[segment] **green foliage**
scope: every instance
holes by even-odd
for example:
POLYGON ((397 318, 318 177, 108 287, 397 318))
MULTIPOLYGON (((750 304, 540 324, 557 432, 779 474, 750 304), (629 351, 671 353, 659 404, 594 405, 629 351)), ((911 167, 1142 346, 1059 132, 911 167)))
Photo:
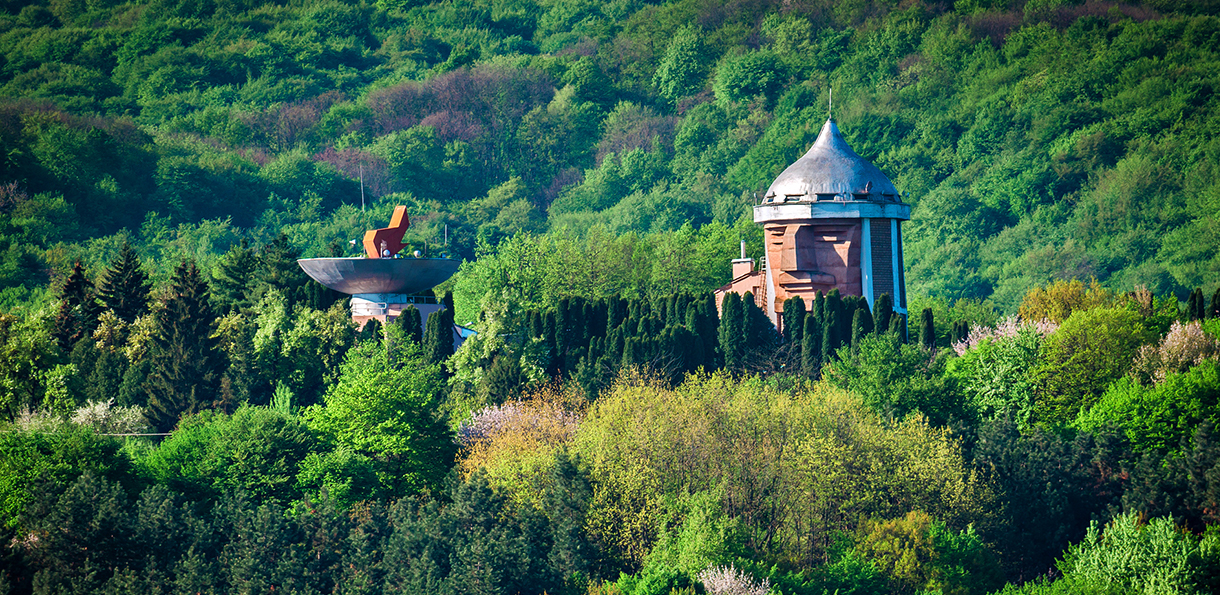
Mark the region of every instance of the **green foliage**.
POLYGON ((119 453, 121 445, 117 439, 98 435, 91 429, 70 424, 54 423, 44 428, 7 425, 0 434, 0 515, 4 528, 15 529, 23 524, 21 520, 29 504, 35 501, 41 489, 60 490, 85 474, 122 482, 127 489, 137 489, 141 482, 131 462, 119 453))
POLYGON ((1011 419, 1023 429, 1030 428, 1035 400, 1030 374, 1038 362, 1038 356, 1043 337, 1032 325, 1025 325, 1018 328, 1015 335, 986 338, 959 358, 950 360, 947 365, 946 373, 956 378, 969 406, 985 420, 1004 418, 1011 419))
POLYGON ((437 410, 443 382, 437 366, 425 364, 419 345, 407 344, 398 350, 392 362, 385 347, 375 342, 366 342, 351 349, 343 360, 338 382, 325 393, 325 406, 315 406, 306 411, 309 427, 337 445, 344 446, 377 462, 377 476, 382 488, 390 494, 403 495, 437 489, 452 463, 455 450, 447 428, 437 410))
POLYGON ((1053 424, 1069 423, 1081 412, 1096 404, 1108 386, 1127 372, 1140 345, 1148 342, 1158 334, 1158 329, 1148 327, 1145 320, 1139 313, 1126 308, 1103 308, 1074 311, 1056 331, 1047 338, 1039 355, 1039 364, 1030 374, 1034 387, 1036 420, 1053 424))
POLYGON ((1094 431, 1099 428, 1112 425, 1123 429, 1134 447, 1141 451, 1164 451, 1185 443, 1204 420, 1214 424, 1218 421, 1220 398, 1220 364, 1209 359, 1185 372, 1169 374, 1164 381, 1151 387, 1145 387, 1129 377, 1121 378, 1110 386, 1095 405, 1081 413, 1074 424, 1084 430, 1094 431))
POLYGON ((857 346, 854 354, 846 348, 839 352, 839 360, 824 365, 824 373, 831 383, 859 395, 863 402, 878 413, 900 419, 912 413, 920 413, 936 424, 944 424, 953 419, 966 420, 973 418, 976 413, 967 406, 954 378, 945 374, 948 352, 931 353, 915 346, 904 344, 894 334, 864 336, 857 346))
POLYGON ((1144 525, 1133 512, 1117 517, 1105 525, 1104 530, 1095 522, 1091 523, 1085 539, 1069 548, 1058 566, 1063 575, 1085 583, 1100 584, 1107 583, 1126 589, 1147 591, 1155 589, 1164 592, 1190 593, 1209 591, 1219 559, 1215 543, 1216 535, 1212 531, 1201 539, 1179 529, 1170 518, 1153 518, 1144 525))
POLYGON ((239 490, 260 502, 271 502, 282 505, 303 497, 297 486, 297 476, 305 459, 320 449, 320 440, 301 419, 271 408, 244 406, 237 409, 231 416, 211 411, 185 418, 173 434, 155 449, 147 453, 140 463, 156 482, 193 497, 214 499, 226 491, 239 490))
POLYGON ((219 388, 222 362, 216 339, 213 335, 214 321, 209 300, 207 283, 194 263, 184 261, 176 268, 172 291, 156 313, 156 334, 149 347, 148 357, 149 369, 145 383, 150 419, 161 432, 172 429, 182 415, 198 412, 221 405, 219 388))

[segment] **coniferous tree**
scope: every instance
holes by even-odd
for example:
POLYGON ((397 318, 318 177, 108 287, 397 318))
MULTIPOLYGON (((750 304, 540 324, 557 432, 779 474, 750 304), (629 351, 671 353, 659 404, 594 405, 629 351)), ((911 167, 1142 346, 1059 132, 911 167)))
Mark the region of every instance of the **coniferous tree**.
POLYGON ((722 302, 719 330, 720 351, 726 368, 735 369, 740 367, 745 348, 744 310, 741 296, 733 292, 726 292, 722 302))
POLYGON ((899 340, 905 343, 907 339, 906 328, 906 317, 899 313, 895 313, 890 320, 889 332, 897 334, 899 340))
POLYGON ((299 250, 292 246, 286 234, 281 233, 274 241, 262 248, 258 255, 258 265, 255 281, 257 285, 253 290, 251 301, 256 302, 267 288, 275 288, 281 290, 291 305, 302 303, 308 296, 304 288, 310 281, 296 262, 300 255, 299 250))
POLYGON ((380 341, 382 337, 382 325, 377 319, 371 319, 366 322, 357 335, 356 342, 360 343, 365 341, 374 340, 380 341))
POLYGON ((1220 316, 1220 288, 1219 286, 1213 294, 1208 311, 1208 318, 1212 318, 1220 316))
POLYGON ((863 334, 866 335, 871 334, 875 332, 875 326, 873 317, 868 305, 867 301, 862 298, 858 302, 857 310, 862 316, 863 334))
POLYGON ((831 337, 831 354, 850 339, 850 326, 851 320, 845 315, 839 290, 835 288, 827 294, 824 306, 823 324, 824 328, 833 328, 835 332, 831 337))
POLYGON ((852 321, 851 340, 850 346, 853 355, 857 354, 860 342, 866 334, 864 318, 867 311, 859 308, 855 310, 852 321))
MULTIPOLYGON (((443 308, 428 317, 428 323, 423 337, 423 341, 425 361, 429 363, 443 363, 454 354, 453 340, 454 324, 454 306, 451 293, 445 295, 442 301, 443 308)), ((446 368, 442 365, 442 372, 446 374, 446 368)))
POLYGON ((418 343, 422 340, 423 334, 423 322, 420 311, 413 305, 409 305, 391 322, 402 331, 402 336, 414 342, 418 343))
POLYGON ((794 296, 784 301, 783 306, 783 337, 785 344, 800 344, 803 335, 804 319, 806 315, 805 304, 803 298, 794 296))
POLYGON ((1189 318, 1191 321, 1200 320, 1206 317, 1206 303, 1202 288, 1196 288, 1190 295, 1187 305, 1189 318))
POLYGON ((802 333, 801 354, 802 373, 809 378, 816 379, 820 377, 822 361, 822 347, 823 335, 820 320, 815 316, 810 315, 805 317, 804 326, 802 333))
POLYGON ((822 325, 821 351, 820 356, 821 367, 825 367, 831 360, 834 356, 837 348, 837 340, 838 332, 836 328, 837 321, 834 316, 827 316, 822 325))
POLYGON ((105 308, 113 311, 119 319, 129 324, 148 311, 148 276, 143 270, 138 257, 131 245, 125 242, 118 255, 111 263, 99 285, 98 296, 105 308))
POLYGON ((742 323, 745 334, 745 344, 742 354, 743 358, 759 350, 765 350, 774 348, 780 339, 773 324, 767 316, 756 304, 752 292, 746 292, 742 298, 742 323))
POLYGON ((884 293, 875 300, 873 315, 876 330, 880 333, 889 331, 890 321, 894 313, 892 296, 888 293, 884 293))
POLYGON ((220 376, 223 369, 217 339, 212 336, 214 318, 209 301, 207 284, 193 261, 184 261, 175 270, 171 286, 157 315, 157 332, 150 344, 148 356, 149 369, 144 383, 150 419, 159 430, 168 431, 174 427, 181 415, 211 408, 219 399, 220 376))
POLYGON ((824 326, 826 324, 825 309, 826 300, 824 295, 819 289, 815 295, 812 309, 809 314, 818 318, 820 324, 824 326))
POLYGON ((239 245, 231 248, 220 260, 217 272, 213 279, 213 294, 222 311, 226 312, 253 307, 251 296, 256 275, 260 267, 258 257, 250 247, 244 238, 239 245))
POLYGON ((930 350, 935 348, 935 331, 934 326, 933 313, 930 308, 925 308, 921 313, 919 336, 920 345, 924 348, 930 350))
POLYGON ((87 277, 82 263, 78 260, 57 295, 59 303, 58 311, 53 323, 51 335, 62 348, 69 349, 80 339, 90 336, 97 325, 97 317, 102 312, 96 299, 94 287, 87 277))

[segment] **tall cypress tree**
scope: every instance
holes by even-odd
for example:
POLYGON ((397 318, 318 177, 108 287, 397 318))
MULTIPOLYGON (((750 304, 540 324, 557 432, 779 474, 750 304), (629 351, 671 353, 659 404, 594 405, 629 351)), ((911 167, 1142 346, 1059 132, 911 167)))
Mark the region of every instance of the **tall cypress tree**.
POLYGON ((57 314, 53 324, 51 334, 59 346, 68 350, 78 341, 91 335, 97 324, 97 319, 101 312, 93 285, 86 276, 82 263, 77 259, 72 271, 57 293, 59 304, 57 314))
POLYGON ((213 280, 213 294, 222 311, 227 312, 248 308, 254 305, 251 298, 254 282, 260 267, 259 259, 244 238, 239 245, 235 246, 225 253, 218 265, 219 269, 213 280))
POLYGON ((873 311, 873 315, 876 331, 879 333, 887 332, 890 325, 890 320, 894 314, 892 297, 889 293, 885 293, 876 298, 873 311))
POLYGON ((809 313, 818 319, 820 324, 824 326, 826 324, 825 309, 825 304, 826 300, 824 295, 820 290, 816 292, 812 309, 809 313))
POLYGON ((1206 299, 1201 288, 1196 288, 1191 294, 1188 305, 1190 320, 1200 320, 1206 317, 1206 299))
POLYGON ((822 331, 819 319, 815 316, 810 315, 805 317, 802 333, 801 354, 802 373, 809 378, 816 379, 820 377, 822 361, 821 355, 822 331))
POLYGON ((442 300, 443 308, 429 316, 427 326, 423 338, 424 353, 427 363, 442 363, 454 354, 453 342, 454 322, 454 306, 451 293, 447 293, 442 300))
POLYGON ((98 295, 105 308, 113 311, 118 318, 130 324, 148 311, 148 275, 143 271, 138 256, 130 244, 125 242, 116 257, 111 262, 99 286, 98 295))
POLYGON ((213 407, 220 397, 219 386, 223 363, 217 339, 212 337, 214 317, 209 300, 208 285, 193 261, 184 261, 175 270, 172 285, 157 316, 158 331, 150 344, 148 355, 149 370, 144 385, 147 396, 150 419, 159 430, 166 431, 172 429, 182 415, 213 407))
POLYGON ((1208 318, 1212 318, 1220 316, 1220 288, 1219 286, 1213 294, 1208 312, 1208 318))
POLYGON ((794 296, 784 301, 783 306, 783 337, 785 344, 799 345, 803 336, 804 320, 806 314, 805 303, 803 298, 794 296))
POLYGON ((935 332, 932 308, 925 308, 921 313, 921 320, 919 338, 921 346, 926 349, 930 350, 935 348, 935 332))
POLYGON ((822 369, 828 364, 835 355, 837 347, 837 342, 838 330, 836 329, 837 319, 833 316, 828 316, 822 326, 821 350, 820 357, 822 369))
POLYGON ((889 332, 897 334, 899 340, 905 343, 907 340, 906 325, 906 318, 903 314, 895 313, 890 319, 889 332))
POLYGON ((844 313, 839 289, 834 288, 827 294, 824 309, 823 324, 824 328, 833 328, 836 333, 831 336, 832 344, 832 353, 845 343, 850 340, 850 321, 844 313))
POLYGON ((399 316, 394 319, 392 323, 400 329, 404 337, 418 343, 421 342, 424 333, 422 316, 419 310, 413 305, 409 305, 402 310, 399 316))
POLYGON ((756 304, 752 292, 746 292, 742 298, 742 323, 745 334, 745 343, 742 354, 743 359, 748 354, 758 350, 773 349, 779 341, 778 333, 768 317, 756 304))
POLYGON ((860 342, 867 332, 865 328, 865 323, 864 318, 868 310, 860 308, 857 308, 854 313, 852 321, 851 340, 850 346, 853 355, 858 354, 859 346, 860 342))
POLYGON ((744 311, 741 296, 733 292, 727 292, 723 298, 720 316, 719 335, 720 350, 722 354, 725 368, 735 369, 740 367, 745 346, 744 311))

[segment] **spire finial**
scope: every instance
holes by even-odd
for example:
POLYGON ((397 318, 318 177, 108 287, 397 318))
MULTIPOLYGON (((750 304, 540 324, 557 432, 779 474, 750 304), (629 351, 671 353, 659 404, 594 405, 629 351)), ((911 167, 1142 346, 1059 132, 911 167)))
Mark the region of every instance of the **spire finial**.
POLYGON ((829 90, 829 103, 828 118, 833 120, 833 86, 829 90))

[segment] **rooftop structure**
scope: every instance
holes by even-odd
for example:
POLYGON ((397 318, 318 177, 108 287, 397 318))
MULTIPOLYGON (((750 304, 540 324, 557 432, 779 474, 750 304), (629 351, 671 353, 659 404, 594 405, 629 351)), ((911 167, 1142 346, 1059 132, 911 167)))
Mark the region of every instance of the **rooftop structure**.
POLYGON ((774 180, 760 204, 754 207, 754 222, 763 224, 765 251, 762 267, 755 271, 754 261, 743 254, 733 261, 733 281, 716 291, 718 300, 724 292, 752 292, 756 302, 778 327, 784 299, 801 296, 809 307, 815 294, 837 288, 844 295, 864 296, 871 306, 877 296, 886 293, 893 295, 895 312, 907 313, 900 223, 910 219, 910 206, 902 203, 897 189, 879 169, 855 153, 842 136, 833 119, 828 119, 811 148, 774 180))
MULTIPOLYGON (((421 258, 417 256, 402 258, 399 253, 404 249, 403 238, 410 225, 405 206, 396 206, 389 227, 367 231, 363 238, 364 257, 321 258, 299 259, 298 264, 308 276, 330 289, 351 295, 352 319, 361 326, 373 319, 385 324, 395 319, 409 305, 419 310, 424 323, 428 316, 443 309, 434 296, 420 294, 445 281, 459 269, 460 261, 443 258, 421 258)), ((463 341, 462 329, 454 326, 455 347, 463 341)))

